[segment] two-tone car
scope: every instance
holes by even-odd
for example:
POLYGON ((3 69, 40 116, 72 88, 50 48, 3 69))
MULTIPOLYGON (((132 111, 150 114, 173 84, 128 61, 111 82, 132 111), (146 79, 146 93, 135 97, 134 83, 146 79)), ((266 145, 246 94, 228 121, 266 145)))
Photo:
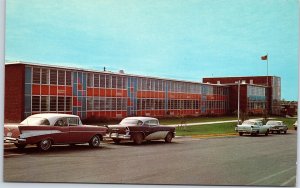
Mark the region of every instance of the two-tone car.
POLYGON ((164 142, 170 143, 175 136, 175 127, 167 126, 161 126, 158 119, 150 117, 127 117, 122 120, 118 125, 109 125, 108 128, 108 133, 106 137, 112 139, 115 143, 119 143, 123 140, 128 141, 132 141, 136 144, 142 144, 143 141, 159 140, 162 139, 166 141, 164 142))
POLYGON ((275 131, 278 135, 279 134, 282 132, 285 134, 286 134, 288 129, 287 125, 284 124, 283 121, 280 121, 270 120, 265 124, 269 126, 270 126, 269 130, 271 133, 275 133, 275 131))
POLYGON ((249 134, 254 136, 259 134, 263 134, 267 136, 269 134, 270 126, 266 125, 263 125, 262 121, 258 120, 245 120, 241 125, 237 125, 235 129, 235 131, 239 133, 240 137, 241 136, 244 134, 249 134))
POLYGON ((4 125, 4 143, 13 143, 19 148, 24 148, 26 145, 31 144, 37 145, 40 150, 45 151, 50 149, 52 145, 57 144, 72 144, 88 143, 92 147, 98 147, 106 134, 107 130, 106 127, 87 125, 83 125, 79 117, 79 116, 67 114, 46 113, 42 114, 38 114, 32 115, 28 117, 19 124, 8 124, 4 125))

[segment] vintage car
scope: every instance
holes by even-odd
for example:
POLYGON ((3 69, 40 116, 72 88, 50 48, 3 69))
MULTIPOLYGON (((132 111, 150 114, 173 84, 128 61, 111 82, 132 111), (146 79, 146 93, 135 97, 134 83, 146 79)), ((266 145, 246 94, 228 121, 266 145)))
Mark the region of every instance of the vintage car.
POLYGON ((245 120, 241 125, 237 125, 235 129, 235 131, 239 133, 240 137, 241 136, 244 134, 249 134, 253 135, 264 134, 267 136, 269 133, 269 129, 271 128, 267 125, 263 125, 262 121, 258 120, 245 120))
POLYGON ((122 120, 118 125, 109 125, 108 128, 108 133, 106 136, 107 138, 111 138, 114 142, 118 144, 122 140, 133 140, 134 143, 139 145, 140 144, 145 140, 147 141, 163 139, 166 141, 164 142, 170 143, 175 136, 175 129, 174 127, 166 126, 161 126, 159 123, 158 119, 150 117, 127 117, 122 120))
POLYGON ((294 126, 294 130, 297 130, 297 119, 296 122, 292 125, 294 126))
POLYGON ((75 115, 48 113, 43 114, 38 114, 32 115, 28 117, 19 124, 10 124, 4 125, 4 143, 14 143, 18 148, 22 149, 28 144, 36 144, 40 150, 45 151, 50 149, 53 144, 71 144, 88 143, 92 147, 98 147, 101 141, 107 132, 107 128, 99 126, 83 125, 79 117, 75 115))
POLYGON ((283 121, 277 121, 271 120, 267 122, 266 125, 270 126, 269 132, 270 131, 272 133, 276 132, 276 133, 280 134, 282 131, 285 135, 286 134, 288 129, 287 125, 284 124, 283 121))

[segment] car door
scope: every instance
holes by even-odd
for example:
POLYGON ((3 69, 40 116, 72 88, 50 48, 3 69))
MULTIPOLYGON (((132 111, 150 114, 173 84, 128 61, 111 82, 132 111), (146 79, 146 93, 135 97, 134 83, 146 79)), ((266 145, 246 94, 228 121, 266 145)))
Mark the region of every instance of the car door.
POLYGON ((162 131, 160 129, 159 124, 157 120, 148 120, 147 123, 148 127, 148 131, 149 133, 147 137, 144 139, 149 140, 154 140, 166 138, 165 137, 166 134, 162 131))
POLYGON ((73 143, 82 143, 87 142, 89 138, 87 137, 90 135, 86 135, 89 133, 87 129, 87 127, 81 125, 79 118, 75 117, 69 117, 67 118, 70 131, 70 142, 73 143))
POLYGON ((61 118, 57 119, 53 127, 53 130, 57 132, 54 134, 52 134, 52 137, 54 141, 54 143, 68 143, 69 141, 69 127, 66 118, 61 118))

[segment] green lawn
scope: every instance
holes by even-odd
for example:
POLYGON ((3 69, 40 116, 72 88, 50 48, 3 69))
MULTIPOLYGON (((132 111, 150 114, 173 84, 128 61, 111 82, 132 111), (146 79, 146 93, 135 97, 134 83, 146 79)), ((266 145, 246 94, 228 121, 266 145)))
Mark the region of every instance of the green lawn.
POLYGON ((195 135, 214 134, 218 134, 231 133, 235 133, 235 129, 236 123, 221 123, 217 124, 214 124, 198 125, 182 127, 177 127, 176 130, 176 135, 179 136, 188 136, 195 135))

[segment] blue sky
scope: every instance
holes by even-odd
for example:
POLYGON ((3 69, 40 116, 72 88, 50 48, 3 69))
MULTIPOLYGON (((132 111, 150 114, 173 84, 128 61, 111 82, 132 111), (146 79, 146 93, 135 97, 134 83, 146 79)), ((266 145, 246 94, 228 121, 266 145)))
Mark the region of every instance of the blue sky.
POLYGON ((269 75, 281 76, 282 85, 282 98, 289 100, 298 100, 299 9, 298 0, 50 0, 8 0, 7 4, 6 17, 6 59, 11 61, 18 60, 49 64, 70 66, 91 69, 102 70, 104 66, 111 71, 125 70, 126 73, 194 81, 201 81, 203 77, 267 75, 266 61, 262 61, 260 57, 269 53, 269 75))

